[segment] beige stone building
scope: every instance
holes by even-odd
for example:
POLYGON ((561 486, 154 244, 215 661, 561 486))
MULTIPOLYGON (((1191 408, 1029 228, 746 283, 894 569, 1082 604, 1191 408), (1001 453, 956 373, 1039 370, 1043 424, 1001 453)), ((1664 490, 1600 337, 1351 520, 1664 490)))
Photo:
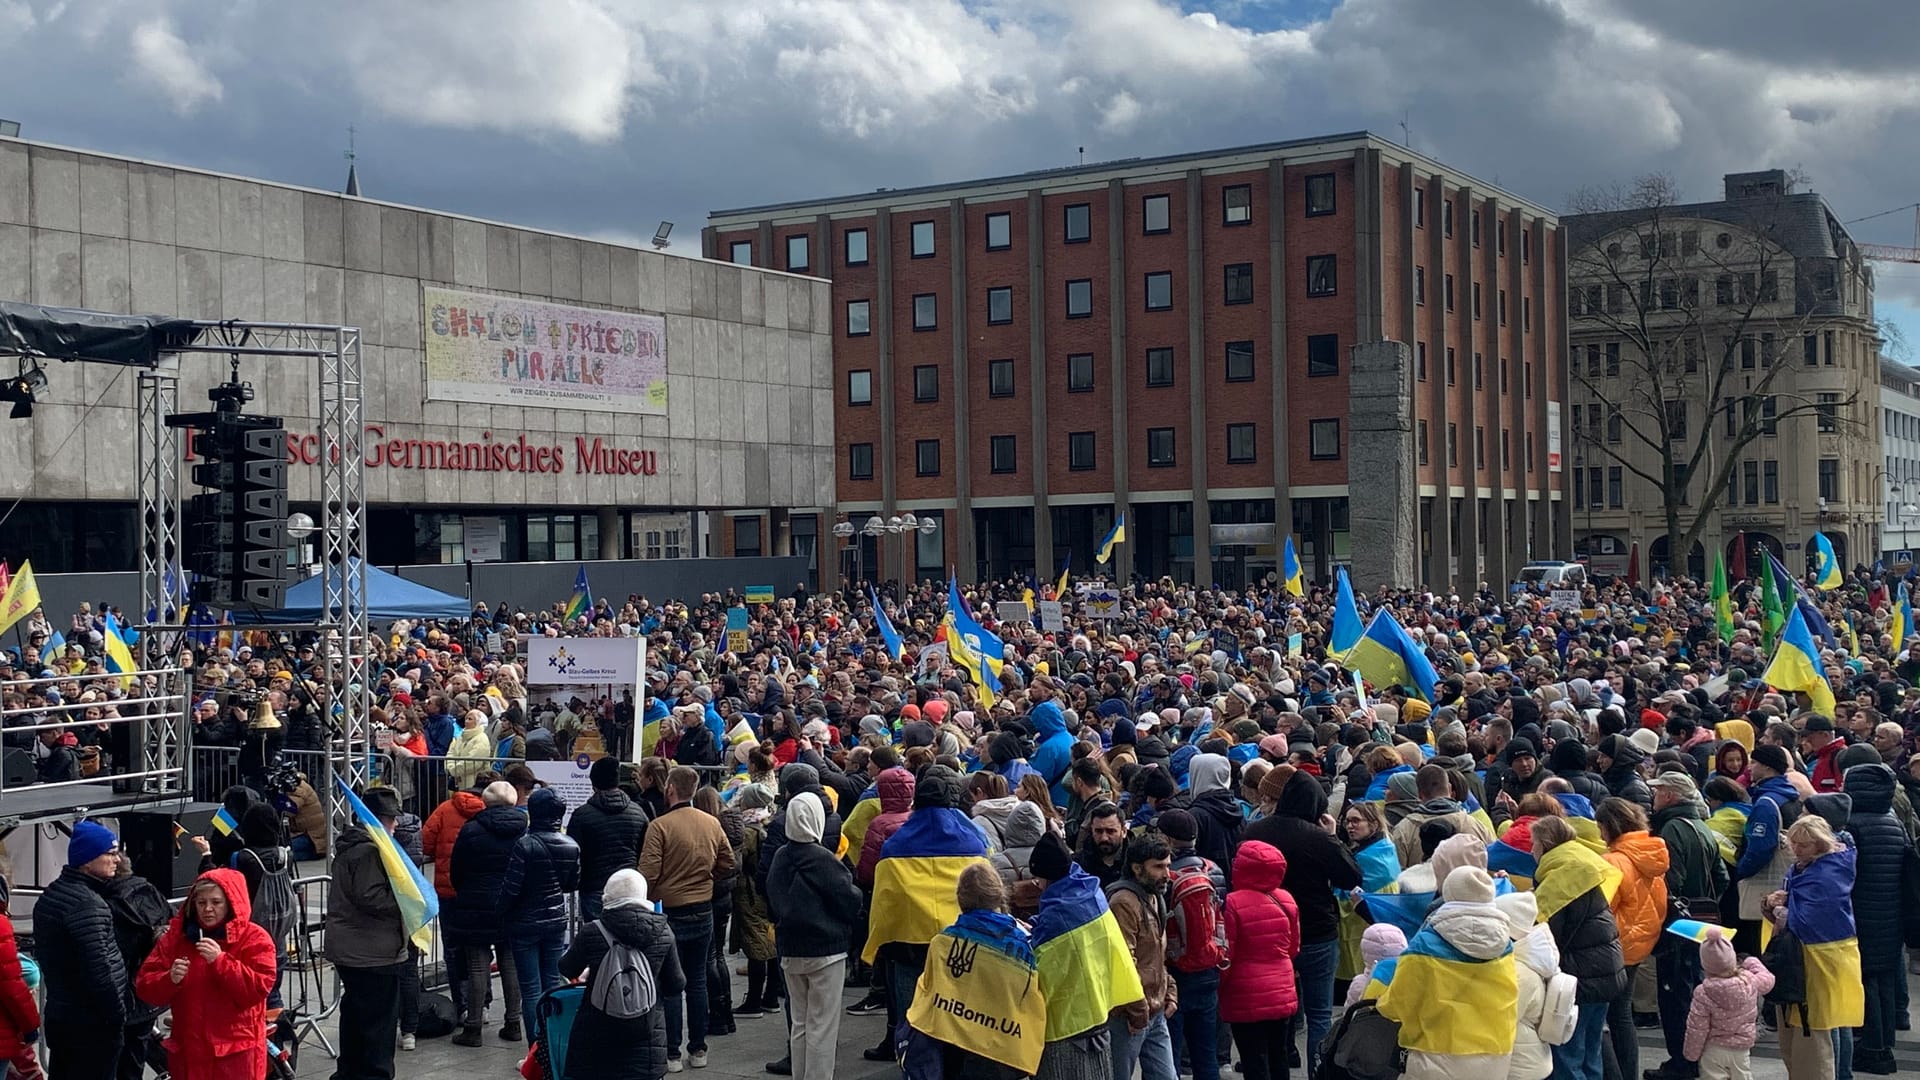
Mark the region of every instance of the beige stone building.
POLYGON ((1715 549, 1728 552, 1739 532, 1774 551, 1795 572, 1804 570, 1813 535, 1824 530, 1844 567, 1872 562, 1881 550, 1885 481, 1879 470, 1879 340, 1873 319, 1873 277, 1856 244, 1819 194, 1798 191, 1785 171, 1727 174, 1721 201, 1685 204, 1666 197, 1657 184, 1617 195, 1608 209, 1562 218, 1569 232, 1569 358, 1572 377, 1568 447, 1575 551, 1592 557, 1598 570, 1621 568, 1637 542, 1643 573, 1711 574, 1715 549), (1704 516, 1698 539, 1682 559, 1669 559, 1667 502, 1677 492, 1682 534, 1704 516))

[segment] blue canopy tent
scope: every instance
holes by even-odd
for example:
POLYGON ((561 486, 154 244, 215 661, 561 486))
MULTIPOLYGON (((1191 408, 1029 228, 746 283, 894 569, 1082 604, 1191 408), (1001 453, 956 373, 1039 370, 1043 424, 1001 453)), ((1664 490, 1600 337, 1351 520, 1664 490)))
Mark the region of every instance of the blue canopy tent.
MULTIPOLYGON (((366 565, 364 569, 366 589, 367 617, 370 622, 389 622, 399 619, 439 618, 450 619, 465 617, 472 611, 466 600, 399 577, 376 566, 366 565)), ((330 569, 291 586, 285 593, 285 606, 279 610, 254 613, 251 618, 263 623, 314 623, 338 612, 324 612, 323 576, 330 574, 335 584, 340 580, 339 569, 330 569)), ((350 563, 348 583, 351 587, 362 572, 362 564, 356 559, 350 563)))

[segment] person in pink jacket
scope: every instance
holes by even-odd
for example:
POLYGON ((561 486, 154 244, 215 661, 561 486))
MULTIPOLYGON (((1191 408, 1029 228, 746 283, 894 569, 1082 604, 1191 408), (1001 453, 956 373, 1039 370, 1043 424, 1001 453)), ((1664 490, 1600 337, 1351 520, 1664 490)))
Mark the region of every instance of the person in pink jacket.
POLYGON ((1222 975, 1219 995, 1221 1020, 1229 1023, 1243 1062, 1244 1080, 1286 1080, 1295 1017, 1299 1010, 1293 959, 1300 951, 1300 914, 1293 896, 1283 888, 1288 863, 1278 848, 1260 841, 1243 841, 1233 863, 1232 888, 1225 901, 1224 917, 1229 963, 1222 975))
POLYGON ((1704 979, 1694 992, 1687 1020, 1684 1048, 1686 1059, 1698 1062, 1700 1080, 1750 1080, 1750 1052, 1755 1042, 1759 1000, 1775 985, 1775 976, 1754 956, 1738 962, 1730 940, 1715 926, 1699 947, 1704 979))

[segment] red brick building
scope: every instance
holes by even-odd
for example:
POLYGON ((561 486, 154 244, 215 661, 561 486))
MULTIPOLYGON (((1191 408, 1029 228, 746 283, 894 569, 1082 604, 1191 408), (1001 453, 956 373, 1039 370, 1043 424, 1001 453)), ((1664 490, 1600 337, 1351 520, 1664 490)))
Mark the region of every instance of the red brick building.
POLYGON ((1085 572, 1117 511, 1126 512, 1128 540, 1116 558, 1127 573, 1239 584, 1272 571, 1285 533, 1295 534, 1308 577, 1323 578, 1364 544, 1410 544, 1420 581, 1506 580, 1525 559, 1564 555, 1571 546, 1558 456, 1560 403, 1566 398, 1563 234, 1552 212, 1382 139, 1361 133, 1162 158, 1125 160, 962 183, 714 212, 702 236, 706 255, 832 279, 838 514, 859 527, 872 515, 934 518, 933 532, 859 539, 863 552, 843 552, 844 573, 938 576, 957 565, 963 577, 1055 576, 1064 557, 1085 572), (1411 528, 1351 528, 1350 501, 1368 497, 1349 450, 1357 429, 1413 465, 1411 528), (1372 393, 1360 413, 1350 398, 1353 346, 1399 341, 1404 395, 1383 411, 1372 393))

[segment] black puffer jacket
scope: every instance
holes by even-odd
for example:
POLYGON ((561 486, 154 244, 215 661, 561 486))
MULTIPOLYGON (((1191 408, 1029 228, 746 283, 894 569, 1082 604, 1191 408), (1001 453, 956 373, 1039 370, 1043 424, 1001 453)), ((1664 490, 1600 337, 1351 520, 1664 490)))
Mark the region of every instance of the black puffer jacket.
POLYGON ((769 911, 776 925, 776 944, 780 955, 798 957, 831 956, 849 952, 853 929, 861 911, 862 893, 845 863, 820 844, 787 842, 779 850, 769 869, 767 899, 769 911))
POLYGON ((1902 943, 1902 872, 1909 839, 1891 808, 1896 779, 1887 765, 1865 764, 1849 768, 1844 775, 1844 791, 1852 798, 1847 828, 1853 836, 1858 853, 1853 906, 1863 972, 1899 972, 1902 943))
POLYGON ((1298 903, 1300 918, 1300 941, 1306 945, 1335 940, 1339 916, 1333 891, 1354 889, 1361 885, 1361 872, 1353 856, 1333 834, 1320 827, 1319 819, 1327 811, 1328 799, 1317 778, 1307 773, 1296 773, 1288 779, 1272 816, 1253 822, 1242 831, 1240 843, 1256 840, 1275 846, 1285 858, 1287 887, 1298 903))
POLYGON ((1577 980, 1576 1004, 1612 1001, 1627 990, 1628 982, 1617 925, 1601 890, 1596 887, 1578 897, 1548 919, 1548 926, 1560 953, 1560 969, 1577 980))
POLYGON ((451 874, 455 895, 442 916, 447 939, 455 944, 477 946, 505 943, 505 927, 496 899, 503 886, 510 856, 527 829, 528 817, 515 806, 487 807, 462 827, 454 845, 451 874))
POLYGON ((1196 820, 1198 832, 1195 848, 1200 855, 1213 861, 1225 870, 1230 866, 1246 821, 1236 800, 1229 791, 1209 791, 1192 799, 1189 808, 1196 820))
POLYGON ((608 879, 618 870, 635 868, 649 822, 647 811, 618 788, 596 792, 573 813, 567 828, 568 835, 578 843, 581 858, 580 887, 582 892, 597 893, 603 890, 608 879))
MULTIPOLYGON (((780 809, 767 824, 759 855, 755 887, 761 896, 768 896, 768 877, 775 857, 787 841, 785 830, 785 805, 795 796, 803 792, 810 792, 819 797, 824 808, 832 805, 817 778, 807 779, 804 772, 790 773, 791 765, 782 771, 780 809)), ((839 851, 842 817, 832 810, 827 810, 821 846, 832 851, 839 851)))
MULTIPOLYGON (((112 918, 114 935, 129 978, 134 978, 171 920, 173 913, 165 895, 145 878, 129 874, 116 878, 105 887, 105 895, 112 918)), ((156 1017, 164 1010, 139 1000, 137 994, 129 1005, 129 1022, 136 1023, 156 1017)))
POLYGON ((117 939, 108 900, 109 884, 90 877, 77 867, 66 867, 33 905, 35 956, 43 973, 45 990, 44 1019, 55 1022, 83 1023, 106 1030, 126 1023, 131 1002, 130 981, 117 939))
POLYGON ((529 830, 513 844, 498 897, 499 908, 509 940, 533 940, 552 930, 563 930, 567 923, 567 896, 578 888, 580 876, 580 849, 574 840, 560 832, 560 823, 565 811, 564 801, 554 790, 542 788, 533 793, 528 804, 529 830))
MULTIPOLYGON (((572 1029, 563 1080, 658 1080, 666 1073, 667 1041, 663 1008, 659 1004, 645 1016, 627 1020, 612 1018, 591 1004, 591 994, 582 1000, 572 1029)), ((601 919, 582 928, 559 963, 559 971, 568 980, 596 970, 609 951, 599 926, 604 925, 619 941, 641 951, 654 969, 658 1002, 680 994, 686 984, 667 917, 639 907, 623 907, 604 912, 601 919)))

